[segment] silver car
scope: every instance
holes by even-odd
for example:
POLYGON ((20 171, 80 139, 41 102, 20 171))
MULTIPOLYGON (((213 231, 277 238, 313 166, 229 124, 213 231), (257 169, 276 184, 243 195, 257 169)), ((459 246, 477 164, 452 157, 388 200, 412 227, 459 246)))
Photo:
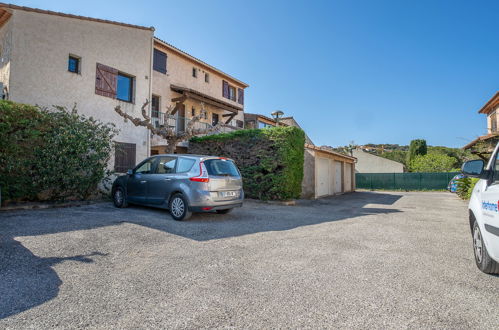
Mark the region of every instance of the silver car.
POLYGON ((112 195, 115 206, 120 208, 127 207, 129 203, 168 209, 174 220, 187 220, 193 212, 208 212, 215 211, 221 214, 229 213, 233 208, 242 206, 244 195, 241 175, 233 160, 220 157, 192 155, 163 154, 154 156, 144 160, 133 169, 128 170, 127 174, 117 178, 113 184, 112 195))

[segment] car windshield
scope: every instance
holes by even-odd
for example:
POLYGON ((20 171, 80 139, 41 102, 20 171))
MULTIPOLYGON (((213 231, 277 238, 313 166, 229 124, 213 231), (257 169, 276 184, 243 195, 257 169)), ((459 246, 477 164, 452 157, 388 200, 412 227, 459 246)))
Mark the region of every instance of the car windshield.
POLYGON ((239 176, 239 172, 235 164, 231 160, 221 159, 211 159, 204 161, 204 163, 209 175, 216 176, 239 176))

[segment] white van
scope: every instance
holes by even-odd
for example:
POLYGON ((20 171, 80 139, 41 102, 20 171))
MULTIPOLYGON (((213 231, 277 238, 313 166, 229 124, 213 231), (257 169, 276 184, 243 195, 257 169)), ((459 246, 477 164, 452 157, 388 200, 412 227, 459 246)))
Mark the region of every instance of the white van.
POLYGON ((469 218, 473 241, 475 260, 478 267, 481 271, 490 274, 499 274, 499 158, 499 143, 495 149, 487 165, 483 160, 475 160, 469 161, 463 164, 462 169, 463 174, 480 179, 475 186, 470 199, 469 206, 469 218))

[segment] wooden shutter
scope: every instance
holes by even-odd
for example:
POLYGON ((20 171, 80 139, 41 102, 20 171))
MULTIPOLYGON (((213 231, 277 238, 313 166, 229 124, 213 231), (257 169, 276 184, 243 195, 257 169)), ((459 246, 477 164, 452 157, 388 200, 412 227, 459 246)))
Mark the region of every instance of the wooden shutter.
POLYGON ((115 142, 115 161, 114 168, 115 172, 121 173, 125 173, 129 169, 134 168, 136 163, 136 145, 132 143, 127 143, 115 142))
POLYGON ((227 81, 223 81, 223 97, 228 98, 229 98, 229 85, 227 81))
POLYGON ((96 70, 96 76, 95 93, 103 96, 112 98, 116 98, 117 80, 118 70, 102 64, 97 63, 96 70))
POLYGON ((240 88, 238 88, 238 103, 242 105, 244 104, 244 90, 240 88))
POLYGON ((156 71, 166 74, 167 70, 167 57, 166 53, 164 53, 156 49, 154 49, 153 60, 153 69, 156 71))

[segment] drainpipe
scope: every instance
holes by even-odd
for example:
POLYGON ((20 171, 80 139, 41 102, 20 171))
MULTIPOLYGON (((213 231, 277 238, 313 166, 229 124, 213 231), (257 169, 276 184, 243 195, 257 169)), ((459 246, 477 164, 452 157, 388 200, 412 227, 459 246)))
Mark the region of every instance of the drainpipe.
MULTIPOLYGON (((149 103, 148 108, 149 106, 148 113, 150 118, 152 118, 151 112, 152 106, 152 90, 153 72, 153 68, 152 70, 153 65, 154 43, 154 28, 152 28, 151 37, 150 57, 149 76, 149 89, 148 98, 150 102, 149 103)), ((151 133, 149 129, 147 131, 147 138, 146 142, 147 152, 147 157, 150 157, 151 149, 151 133)))

